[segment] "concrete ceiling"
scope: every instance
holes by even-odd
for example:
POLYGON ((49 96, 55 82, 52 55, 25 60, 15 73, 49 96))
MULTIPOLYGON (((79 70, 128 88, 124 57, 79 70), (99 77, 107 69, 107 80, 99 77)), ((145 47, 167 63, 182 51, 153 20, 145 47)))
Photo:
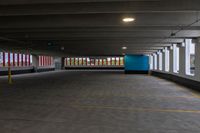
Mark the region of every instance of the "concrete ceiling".
POLYGON ((147 54, 152 53, 166 46, 170 46, 171 44, 183 42, 184 38, 195 38, 200 36, 200 5, 200 0, 117 0, 33 0, 0 0, 0 45, 2 49, 23 50, 27 49, 37 53, 40 51, 48 53, 83 56, 92 55, 122 55, 123 53, 132 54, 147 54), (132 23, 125 23, 121 21, 125 17, 134 17, 136 20, 132 23), (126 46, 128 50, 122 50, 122 46, 126 46), (178 33, 174 36, 169 36, 173 33, 178 33), (65 50, 60 50, 62 46, 65 50))

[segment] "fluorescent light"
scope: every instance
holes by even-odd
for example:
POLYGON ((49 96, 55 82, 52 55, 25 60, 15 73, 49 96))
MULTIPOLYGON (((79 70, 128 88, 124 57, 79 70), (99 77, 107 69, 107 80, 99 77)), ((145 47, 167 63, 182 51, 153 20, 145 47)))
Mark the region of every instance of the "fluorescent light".
POLYGON ((134 18, 128 17, 126 18, 124 18, 123 21, 126 22, 131 22, 135 20, 134 18))
POLYGON ((124 47, 121 48, 124 50, 126 50, 128 48, 124 46, 124 47))

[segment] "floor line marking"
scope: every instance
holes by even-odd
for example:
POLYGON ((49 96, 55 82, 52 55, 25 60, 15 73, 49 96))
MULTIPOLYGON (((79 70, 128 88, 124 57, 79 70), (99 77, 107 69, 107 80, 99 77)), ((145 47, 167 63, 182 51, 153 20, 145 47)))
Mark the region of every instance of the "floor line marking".
POLYGON ((114 96, 119 97, 133 97, 137 98, 141 97, 154 98, 168 98, 166 99, 171 98, 194 98, 194 96, 154 96, 150 95, 152 96, 144 95, 109 95, 103 96, 97 95, 94 95, 85 97, 84 96, 79 98, 82 98, 80 99, 87 98, 103 98, 116 97, 114 96))
POLYGON ((85 109, 83 108, 91 109, 105 109, 120 110, 124 111, 139 112, 167 112, 171 113, 169 112, 174 113, 198 113, 199 115, 200 111, 200 110, 190 110, 174 109, 161 109, 145 108, 127 108, 119 107, 105 106, 101 106, 85 105, 73 105, 71 106, 75 107, 79 109, 85 109))

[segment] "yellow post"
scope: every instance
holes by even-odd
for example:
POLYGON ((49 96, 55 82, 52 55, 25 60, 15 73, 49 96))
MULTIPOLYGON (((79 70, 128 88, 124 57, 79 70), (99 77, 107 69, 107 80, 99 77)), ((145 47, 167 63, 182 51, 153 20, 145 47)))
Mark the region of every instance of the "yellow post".
POLYGON ((12 84, 12 78, 11 69, 12 68, 8 67, 8 83, 11 84, 12 84))

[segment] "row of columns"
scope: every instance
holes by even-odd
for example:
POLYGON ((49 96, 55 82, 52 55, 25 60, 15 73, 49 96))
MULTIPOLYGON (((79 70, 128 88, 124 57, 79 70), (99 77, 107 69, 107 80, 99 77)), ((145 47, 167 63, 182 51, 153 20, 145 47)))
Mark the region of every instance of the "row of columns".
MULTIPOLYGON (((184 44, 180 44, 176 45, 179 47, 179 55, 180 53, 179 60, 179 71, 178 73, 174 73, 173 71, 174 67, 173 65, 174 61, 173 60, 174 52, 172 48, 167 48, 169 51, 169 72, 167 72, 165 70, 165 64, 166 66, 165 62, 166 58, 165 59, 166 53, 164 51, 160 51, 162 52, 162 72, 166 72, 166 73, 173 74, 183 77, 189 78, 200 81, 200 38, 198 39, 193 39, 193 43, 195 43, 195 74, 194 76, 190 76, 186 74, 186 48, 184 44)), ((155 53, 157 54, 157 67, 156 71, 160 71, 159 68, 160 61, 159 58, 159 54, 155 53)), ((155 67, 155 65, 153 61, 153 70, 155 67)), ((154 57, 153 59, 155 60, 154 57)))
POLYGON ((113 66, 111 65, 115 66, 119 66, 124 65, 124 59, 123 59, 120 57, 111 57, 109 61, 108 58, 93 58, 94 61, 92 62, 92 59, 89 58, 76 58, 73 57, 74 58, 65 58, 65 65, 68 66, 89 66, 87 65, 91 66, 92 64, 93 62, 96 67, 97 66, 101 66, 105 65, 109 66, 107 65, 113 66), (77 65, 75 62, 76 62, 76 59, 77 59, 78 63, 77 61, 77 65), (80 64, 80 59, 81 59, 81 63, 80 64), (89 59, 89 61, 87 60, 89 59))
POLYGON ((48 67, 46 68, 51 67, 55 67, 55 62, 54 61, 55 59, 50 58, 46 60, 46 64, 45 62, 45 58, 43 56, 33 55, 32 56, 32 64, 34 68, 35 72, 36 70, 36 73, 39 68, 43 68, 48 67), (42 56, 42 61, 41 59, 42 56))

